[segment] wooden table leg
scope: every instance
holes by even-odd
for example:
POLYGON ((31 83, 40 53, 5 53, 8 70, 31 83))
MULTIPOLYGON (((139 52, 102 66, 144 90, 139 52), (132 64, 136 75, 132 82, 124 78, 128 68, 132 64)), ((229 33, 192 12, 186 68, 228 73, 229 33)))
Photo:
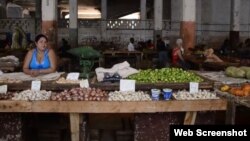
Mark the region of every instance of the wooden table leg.
POLYGON ((79 141, 80 139, 80 133, 79 135, 80 131, 80 114, 78 113, 70 113, 70 123, 71 137, 71 141, 79 141))
POLYGON ((186 112, 184 121, 184 125, 194 125, 196 118, 197 112, 186 112))
POLYGON ((235 124, 235 120, 236 106, 234 101, 233 100, 229 100, 227 105, 226 116, 226 124, 234 125, 235 124))

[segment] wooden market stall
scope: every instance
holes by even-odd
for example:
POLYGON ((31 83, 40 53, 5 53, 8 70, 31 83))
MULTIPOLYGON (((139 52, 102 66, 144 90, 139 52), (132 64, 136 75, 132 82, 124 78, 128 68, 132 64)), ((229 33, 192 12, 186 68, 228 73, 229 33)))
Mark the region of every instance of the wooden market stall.
POLYGON ((231 124, 235 124, 236 111, 236 107, 239 106, 244 106, 248 108, 250 108, 250 96, 236 96, 228 92, 224 92, 220 91, 220 87, 224 85, 234 86, 237 87, 241 87, 241 86, 250 82, 250 80, 246 78, 235 78, 227 76, 223 71, 218 72, 212 71, 197 71, 197 75, 198 74, 212 81, 214 81, 214 87, 216 90, 218 95, 227 99, 228 103, 228 107, 226 123, 231 124))
POLYGON ((196 111, 208 111, 227 110, 227 101, 224 99, 220 99, 216 100, 187 100, 179 101, 175 100, 165 101, 138 102, 119 102, 101 101, 95 102, 97 101, 0 101, 0 112, 15 113, 25 113, 29 112, 36 113, 70 113, 71 141, 79 141, 79 127, 81 120, 80 116, 84 113, 145 113, 168 112, 186 112, 185 121, 184 119, 184 124, 194 124, 196 116, 196 111))
MULTIPOLYGON (((185 118, 182 124, 194 124, 196 119, 197 112, 202 111, 226 111, 228 107, 227 99, 211 99, 183 100, 178 100, 173 99, 169 100, 149 101, 48 101, 40 101, 4 100, 0 101, 0 112, 5 113, 66 113, 70 115, 70 119, 71 141, 79 141, 80 131, 80 123, 82 122, 82 118, 85 114, 98 113, 119 113, 117 114, 126 113, 156 113, 163 112, 161 113, 178 112, 185 112, 185 118)), ((175 90, 180 89, 189 89, 189 83, 136 83, 136 90, 148 91, 153 88, 171 88, 175 90)), ((41 88, 43 90, 61 91, 72 88, 79 87, 79 83, 73 84, 60 84, 55 81, 42 81, 41 88)), ((13 83, 1 82, 0 85, 7 84, 9 91, 20 91, 31 88, 31 81, 24 81, 21 83, 13 83)), ((89 87, 95 88, 99 88, 106 91, 113 91, 119 89, 119 83, 100 83, 92 80, 89 87)), ((214 85, 212 81, 203 80, 205 81, 199 83, 201 89, 212 89, 214 85)))

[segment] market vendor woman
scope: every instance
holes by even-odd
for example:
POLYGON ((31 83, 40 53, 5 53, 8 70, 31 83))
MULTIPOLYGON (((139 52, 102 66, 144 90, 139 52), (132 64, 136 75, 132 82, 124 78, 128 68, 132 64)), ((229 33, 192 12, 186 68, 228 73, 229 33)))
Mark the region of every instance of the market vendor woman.
POLYGON ((39 75, 42 74, 46 74, 51 73, 56 71, 56 56, 54 50, 47 47, 48 38, 44 35, 42 34, 40 34, 36 36, 35 41, 36 48, 33 49, 28 52, 25 58, 23 66, 23 72, 30 75, 34 77, 39 75))

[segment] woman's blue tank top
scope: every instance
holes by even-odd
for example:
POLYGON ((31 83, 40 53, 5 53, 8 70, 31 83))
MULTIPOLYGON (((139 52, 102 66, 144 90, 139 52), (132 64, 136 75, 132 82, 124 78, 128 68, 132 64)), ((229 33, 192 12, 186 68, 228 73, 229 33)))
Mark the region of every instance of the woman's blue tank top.
POLYGON ((43 59, 39 65, 39 63, 37 59, 37 51, 38 53, 37 49, 34 49, 32 56, 31 61, 29 65, 29 68, 32 69, 46 69, 50 68, 50 62, 48 54, 49 50, 47 49, 45 50, 43 59))

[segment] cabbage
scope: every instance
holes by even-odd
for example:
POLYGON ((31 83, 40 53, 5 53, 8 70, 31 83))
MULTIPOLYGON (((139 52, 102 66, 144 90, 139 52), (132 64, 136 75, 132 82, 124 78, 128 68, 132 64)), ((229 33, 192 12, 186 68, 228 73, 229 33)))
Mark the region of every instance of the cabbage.
POLYGON ((231 67, 227 67, 225 71, 226 75, 231 77, 234 76, 235 72, 235 71, 237 68, 233 66, 229 66, 231 67))

